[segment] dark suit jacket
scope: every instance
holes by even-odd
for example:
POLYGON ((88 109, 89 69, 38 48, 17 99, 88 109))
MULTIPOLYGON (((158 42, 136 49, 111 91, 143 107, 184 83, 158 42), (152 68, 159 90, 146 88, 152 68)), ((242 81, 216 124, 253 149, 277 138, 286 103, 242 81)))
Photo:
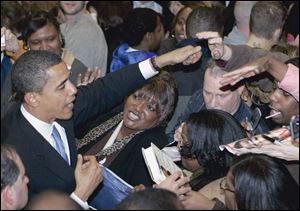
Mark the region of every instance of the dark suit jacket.
POLYGON ((144 160, 142 153, 142 148, 146 148, 150 147, 152 141, 159 149, 161 149, 168 144, 167 137, 165 134, 165 127, 158 127, 143 131, 142 133, 136 135, 125 147, 118 155, 116 158, 109 166, 110 169, 127 182, 133 186, 143 184, 151 188, 154 183, 151 178, 144 160))
POLYGON ((74 130, 75 126, 100 113, 106 112, 114 106, 122 101, 124 97, 145 83, 145 80, 139 70, 137 63, 124 68, 124 70, 113 73, 90 84, 79 88, 74 106, 73 116, 70 120, 56 121, 65 128, 70 148, 71 166, 68 165, 55 150, 31 125, 24 117, 20 110, 20 104, 13 106, 1 121, 1 141, 14 146, 19 154, 24 164, 29 180, 29 193, 32 194, 40 192, 47 189, 53 189, 60 190, 67 193, 71 193, 75 187, 74 170, 77 162, 74 130))

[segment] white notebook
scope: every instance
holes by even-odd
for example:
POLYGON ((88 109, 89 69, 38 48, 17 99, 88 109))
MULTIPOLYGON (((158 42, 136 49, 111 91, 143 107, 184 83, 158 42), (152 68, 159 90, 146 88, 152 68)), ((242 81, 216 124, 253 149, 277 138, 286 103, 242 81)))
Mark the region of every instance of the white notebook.
POLYGON ((151 142, 151 146, 147 148, 142 148, 142 153, 149 172, 152 179, 157 185, 161 182, 168 176, 176 171, 178 171, 182 172, 182 171, 173 161, 167 154, 160 150, 157 146, 152 143, 151 142))

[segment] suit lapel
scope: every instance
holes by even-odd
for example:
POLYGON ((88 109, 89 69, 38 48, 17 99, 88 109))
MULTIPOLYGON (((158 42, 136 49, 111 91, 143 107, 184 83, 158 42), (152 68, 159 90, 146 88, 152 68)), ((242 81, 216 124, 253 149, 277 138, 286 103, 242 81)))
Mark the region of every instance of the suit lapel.
POLYGON ((65 181, 69 180, 70 173, 73 174, 73 169, 48 142, 49 141, 45 140, 43 136, 35 130, 31 124, 25 119, 23 115, 19 111, 20 126, 23 131, 24 134, 28 134, 26 136, 26 146, 30 147, 30 150, 36 162, 43 166, 47 168, 51 171, 53 175, 55 175, 65 181))

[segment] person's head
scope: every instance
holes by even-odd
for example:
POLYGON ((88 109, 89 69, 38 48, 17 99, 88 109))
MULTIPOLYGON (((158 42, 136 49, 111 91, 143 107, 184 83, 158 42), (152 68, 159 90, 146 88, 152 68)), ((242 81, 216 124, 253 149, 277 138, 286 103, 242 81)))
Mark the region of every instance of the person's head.
POLYGON ((242 86, 237 87, 238 85, 232 87, 228 86, 222 87, 219 83, 220 80, 222 80, 222 75, 227 73, 217 66, 213 60, 209 60, 205 73, 204 79, 203 92, 203 96, 206 108, 209 109, 217 109, 222 110, 234 115, 238 108, 241 102, 240 97, 244 87, 242 86))
POLYGON ((197 113, 192 113, 182 126, 182 137, 186 139, 182 145, 183 145, 181 152, 182 158, 182 164, 190 171, 196 170, 198 166, 204 167, 206 175, 217 178, 225 175, 231 163, 231 156, 228 152, 220 150, 219 146, 230 143, 236 140, 246 137, 246 133, 238 121, 233 116, 226 112, 219 110, 202 110, 197 113), (184 149, 187 154, 185 156, 184 149))
POLYGON ((224 20, 222 17, 221 13, 215 8, 204 7, 200 7, 198 8, 193 10, 188 17, 187 21, 186 22, 186 27, 187 37, 190 38, 196 38, 196 34, 200 32, 210 31, 214 31, 218 32, 222 37, 223 35, 224 24, 224 20))
POLYGON ((280 112, 280 114, 272 117, 272 120, 276 123, 282 125, 288 125, 292 116, 300 114, 299 113, 299 102, 289 93, 282 89, 278 88, 273 92, 273 93, 270 98, 270 102, 269 106, 271 110, 270 113, 272 114, 276 112, 280 112))
POLYGON ((252 35, 253 33, 256 37, 266 39, 264 40, 269 40, 275 43, 277 43, 281 35, 282 30, 286 17, 287 12, 286 9, 282 3, 278 1, 277 2, 273 1, 258 1, 253 7, 251 11, 250 20, 250 31, 252 35))
MULTIPOLYGON (((300 114, 299 113, 299 102, 289 93, 282 89, 278 87, 273 93, 270 98, 270 102, 269 106, 271 110, 270 111, 271 115, 272 114, 276 112, 280 112, 280 114, 272 117, 272 120, 276 123, 282 125, 288 125, 292 117, 292 116, 300 114)), ((292 63, 296 66, 299 66, 299 58, 297 58, 286 61, 286 64, 292 63)), ((291 83, 293 82, 292 80, 291 83)))
POLYGON ((238 160, 230 169, 226 177, 226 181, 221 186, 225 193, 225 200, 227 208, 231 209, 246 210, 292 210, 299 209, 299 189, 297 184, 283 163, 279 160, 265 155, 251 154, 246 154, 241 156, 238 160))
POLYGON ((153 78, 145 85, 141 88, 137 90, 127 98, 125 103, 124 110, 124 126, 128 129, 136 131, 148 129, 158 126, 163 126, 167 121, 174 109, 176 96, 176 83, 174 79, 169 72, 162 72, 153 78))
POLYGON ((27 210, 82 210, 82 209, 75 201, 71 199, 69 195, 65 193, 53 190, 49 190, 40 193, 36 195, 30 200, 28 204, 25 208, 27 210))
POLYGON ((47 51, 41 51, 38 50, 34 51, 29 51, 23 54, 15 63, 12 70, 12 87, 14 100, 21 101, 29 113, 33 114, 37 118, 46 122, 51 123, 56 119, 68 119, 72 116, 73 104, 77 91, 73 84, 69 80, 70 74, 71 74, 66 65, 57 54, 47 51))
POLYGON ((180 210, 184 209, 184 208, 177 195, 174 193, 170 191, 165 189, 151 188, 147 188, 141 191, 135 192, 127 196, 116 208, 116 210, 180 210))
POLYGON ((189 15, 192 11, 192 8, 186 6, 182 8, 181 8, 177 14, 174 20, 174 23, 172 28, 172 32, 171 32, 174 36, 177 42, 179 42, 187 38, 186 31, 186 21, 189 15))
POLYGON ((22 32, 24 25, 25 25, 28 14, 27 10, 23 9, 21 4, 16 1, 1 1, 1 27, 5 26, 5 27, 9 29, 19 38, 22 32))
POLYGON ((91 14, 90 7, 94 8, 98 18, 98 23, 104 31, 112 27, 114 27, 118 26, 123 23, 124 19, 124 18, 132 9, 132 2, 128 1, 117 1, 113 3, 112 3, 108 1, 89 1, 87 7, 91 14))
POLYGON ((168 6, 169 9, 171 13, 175 16, 177 16, 177 15, 179 12, 184 6, 180 1, 170 1, 169 5, 168 6))
POLYGON ((28 189, 27 185, 29 180, 25 173, 25 169, 23 164, 19 156, 13 147, 9 146, 5 144, 1 144, 1 209, 13 210, 17 210, 22 209, 26 205, 28 198, 28 189))
POLYGON ((129 12, 129 14, 125 17, 124 22, 122 28, 124 42, 128 43, 129 46, 134 47, 139 46, 150 51, 154 51, 158 49, 160 42, 164 35, 164 27, 163 27, 161 15, 157 13, 153 10, 146 8, 136 8, 129 12))
POLYGON ((26 45, 28 49, 33 50, 41 50, 50 51, 57 54, 57 55, 61 55, 62 51, 63 39, 60 30, 59 25, 55 17, 50 13, 43 11, 39 11, 32 14, 27 23, 23 31, 22 36, 26 45))
POLYGON ((70 16, 74 16, 79 14, 83 14, 85 12, 88 1, 60 1, 60 6, 64 14, 70 16))

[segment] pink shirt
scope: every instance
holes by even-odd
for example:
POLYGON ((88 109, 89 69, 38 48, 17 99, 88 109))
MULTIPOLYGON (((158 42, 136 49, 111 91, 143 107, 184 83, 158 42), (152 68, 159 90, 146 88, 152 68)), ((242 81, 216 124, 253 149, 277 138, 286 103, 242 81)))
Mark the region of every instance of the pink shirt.
POLYGON ((278 83, 279 88, 280 88, 288 92, 299 102, 299 68, 292 64, 287 64, 288 68, 288 69, 282 81, 278 83))

